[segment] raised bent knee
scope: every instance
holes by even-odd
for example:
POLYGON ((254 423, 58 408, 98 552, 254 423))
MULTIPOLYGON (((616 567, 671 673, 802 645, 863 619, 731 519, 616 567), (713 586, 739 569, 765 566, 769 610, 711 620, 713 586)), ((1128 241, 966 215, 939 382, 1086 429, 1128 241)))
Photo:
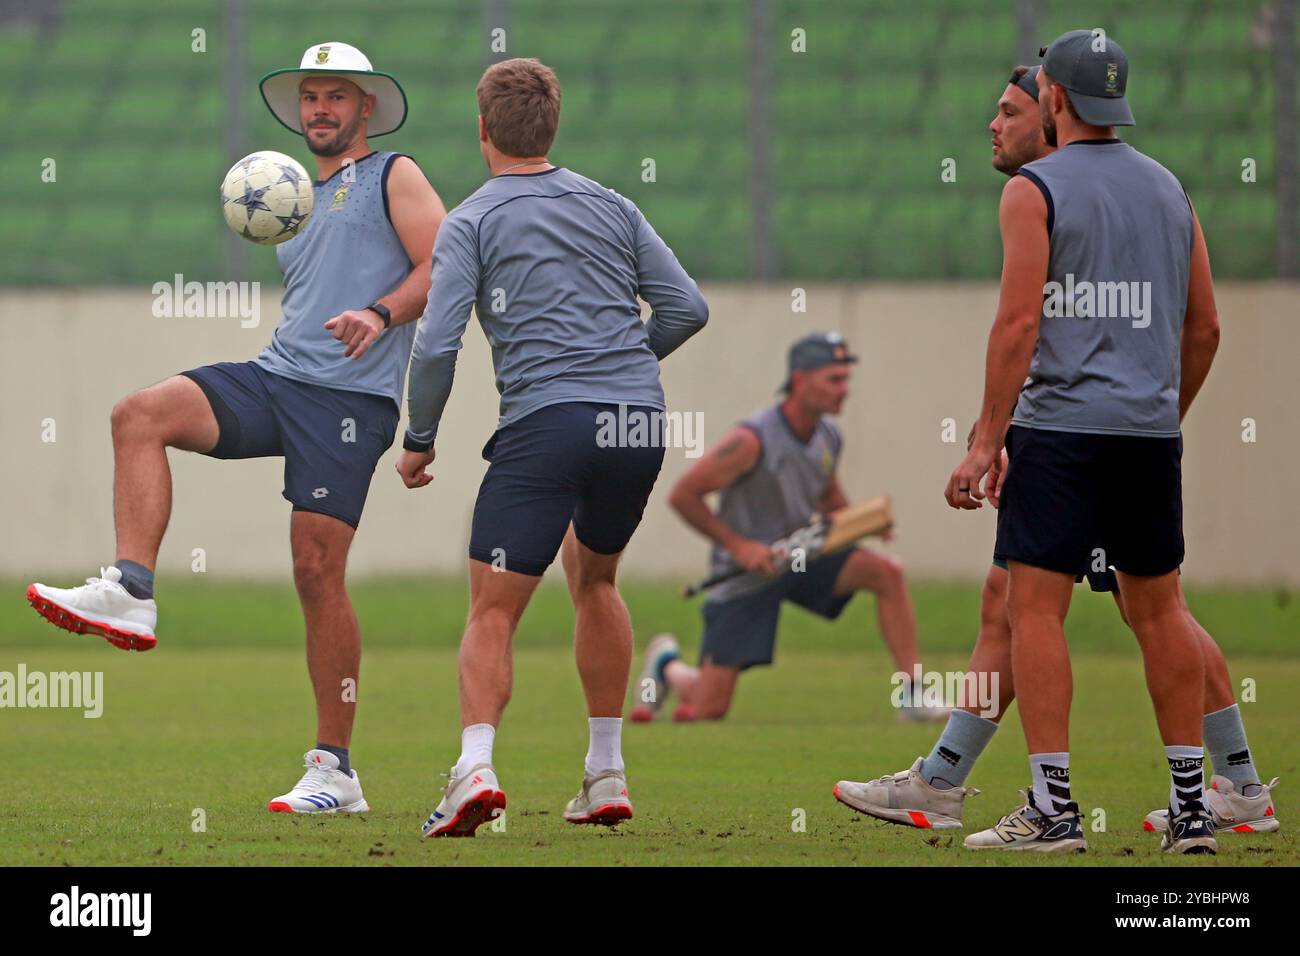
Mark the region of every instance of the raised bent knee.
POLYGON ((885 555, 881 560, 880 575, 884 590, 899 590, 905 587, 905 568, 901 559, 892 555, 885 555))
POLYGON ((112 434, 115 442, 141 437, 148 434, 149 416, 145 414, 139 393, 133 393, 118 401, 112 409, 110 419, 112 434))

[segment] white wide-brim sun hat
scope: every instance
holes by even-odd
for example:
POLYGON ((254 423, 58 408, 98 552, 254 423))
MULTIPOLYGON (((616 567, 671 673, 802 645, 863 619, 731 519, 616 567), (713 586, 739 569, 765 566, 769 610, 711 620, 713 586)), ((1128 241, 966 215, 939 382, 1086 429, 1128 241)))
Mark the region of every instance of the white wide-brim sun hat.
POLYGON ((303 75, 338 75, 350 80, 366 93, 375 97, 375 106, 367 122, 366 136, 371 137, 391 133, 402 126, 407 116, 407 101, 402 87, 392 75, 374 70, 368 58, 358 48, 339 42, 327 42, 310 47, 303 55, 300 67, 275 70, 261 78, 260 87, 263 98, 273 115, 290 131, 302 134, 299 106, 299 85, 303 75))

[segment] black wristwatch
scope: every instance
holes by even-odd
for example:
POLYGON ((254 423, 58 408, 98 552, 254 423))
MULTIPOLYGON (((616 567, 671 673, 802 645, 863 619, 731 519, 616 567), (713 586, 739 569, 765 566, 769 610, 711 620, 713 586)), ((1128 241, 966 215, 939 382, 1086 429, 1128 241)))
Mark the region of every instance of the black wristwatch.
POLYGON ((389 328, 391 321, 391 314, 390 309, 377 302, 367 307, 367 308, 377 314, 382 318, 385 330, 389 328))

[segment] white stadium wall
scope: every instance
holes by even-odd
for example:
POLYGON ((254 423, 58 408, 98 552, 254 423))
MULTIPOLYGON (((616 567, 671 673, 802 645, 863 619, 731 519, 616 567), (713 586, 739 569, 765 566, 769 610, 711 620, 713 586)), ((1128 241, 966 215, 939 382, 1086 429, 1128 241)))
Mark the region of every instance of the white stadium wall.
MULTIPOLYGON (((806 286, 807 310, 794 312, 790 285, 707 285, 710 326, 664 363, 663 379, 671 411, 703 414, 704 442, 713 443, 731 424, 776 396, 788 343, 807 330, 838 330, 862 358, 840 423, 847 439, 841 478, 852 499, 887 493, 894 497, 898 535, 890 547, 916 576, 975 580, 982 576, 992 555, 994 512, 960 513, 946 508, 941 493, 980 402, 985 343, 998 292, 994 284, 806 286)), ((113 559, 111 407, 128 392, 195 365, 252 358, 269 340, 278 316, 278 290, 263 290, 259 325, 244 329, 239 318, 155 318, 149 290, 0 291, 0 446, 3 450, 0 577, 14 579, 44 572, 78 580, 113 559)), ((1224 338, 1215 367, 1186 428, 1184 467, 1188 581, 1212 583, 1300 585, 1294 490, 1300 477, 1300 416, 1293 404, 1300 325, 1300 287, 1283 283, 1237 283, 1217 289, 1224 338)), ((496 422, 497 399, 486 341, 472 321, 441 431, 433 484, 418 491, 405 490, 393 470, 400 439, 380 462, 351 560, 352 575, 462 573, 473 499, 486 464, 479 453, 496 422)), ((202 549, 209 574, 288 577, 288 504, 281 497, 280 460, 220 462, 173 450, 174 511, 160 560, 160 573, 189 573, 195 548, 202 549)), ((685 449, 673 448, 626 561, 627 575, 684 581, 704 569, 706 544, 678 521, 665 504, 669 485, 690 463, 685 449)))

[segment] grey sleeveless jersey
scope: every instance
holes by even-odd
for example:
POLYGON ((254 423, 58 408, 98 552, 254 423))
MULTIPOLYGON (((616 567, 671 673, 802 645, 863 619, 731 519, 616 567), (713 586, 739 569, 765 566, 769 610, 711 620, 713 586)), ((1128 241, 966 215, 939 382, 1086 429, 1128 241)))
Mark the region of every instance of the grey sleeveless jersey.
POLYGON ((1160 164, 1118 140, 1073 142, 1019 170, 1042 190, 1047 203, 1050 256, 1043 315, 1033 359, 1011 422, 1017 425, 1058 431, 1173 437, 1179 435, 1180 341, 1186 306, 1194 226, 1189 202, 1177 178, 1160 164))
MULTIPOLYGON (((840 431, 827 419, 823 418, 806 444, 795 435, 777 404, 756 413, 740 423, 756 434, 761 443, 759 459, 751 470, 721 492, 718 516, 728 525, 744 536, 766 542, 774 541, 805 525, 816 511, 835 473, 842 446, 840 431)), ((716 586, 709 594, 710 601, 726 600, 759 589, 772 580, 758 575, 746 574, 716 586)), ((715 544, 711 557, 711 575, 727 571, 736 566, 730 554, 715 544)))
POLYGON ((413 267, 390 220, 387 207, 386 179, 392 163, 401 153, 375 151, 354 164, 355 182, 343 182, 342 169, 327 180, 315 182, 313 213, 304 231, 275 248, 284 279, 283 316, 270 344, 254 361, 270 372, 312 384, 391 397, 400 406, 406 371, 417 326, 414 322, 385 330, 360 359, 344 357, 344 346, 323 323, 347 309, 363 309, 399 287, 413 267))

